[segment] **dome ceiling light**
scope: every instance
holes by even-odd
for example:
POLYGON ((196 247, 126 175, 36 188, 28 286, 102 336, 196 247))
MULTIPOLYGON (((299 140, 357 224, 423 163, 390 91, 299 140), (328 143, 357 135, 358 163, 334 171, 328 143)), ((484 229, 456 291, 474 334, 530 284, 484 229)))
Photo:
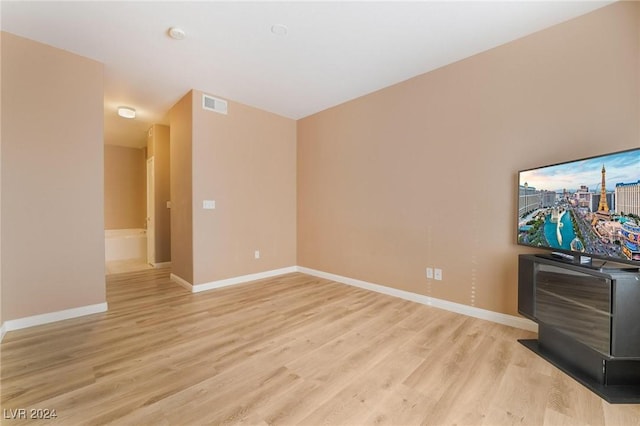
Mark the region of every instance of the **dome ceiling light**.
POLYGON ((124 106, 120 106, 117 111, 119 116, 125 118, 130 119, 134 119, 136 116, 136 110, 132 108, 124 106))

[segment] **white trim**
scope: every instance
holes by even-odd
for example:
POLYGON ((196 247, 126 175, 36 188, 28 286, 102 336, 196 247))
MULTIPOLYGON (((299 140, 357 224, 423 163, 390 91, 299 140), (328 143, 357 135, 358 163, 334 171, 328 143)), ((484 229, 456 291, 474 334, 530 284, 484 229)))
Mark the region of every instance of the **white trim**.
POLYGON ((170 261, 168 262, 164 262, 154 263, 150 264, 155 268, 160 268, 169 267, 171 266, 171 262, 170 261))
POLYGON ((107 303, 102 303, 91 305, 43 314, 6 321, 3 325, 4 332, 16 330, 50 323, 98 313, 106 312, 108 308, 107 303))
MULTIPOLYGON (((179 285, 194 293, 224 287, 295 272, 299 272, 380 293, 470 316, 530 331, 537 332, 537 324, 527 319, 448 301, 364 281, 299 266, 294 266, 241 276, 195 285, 172 273, 170 275, 170 279, 179 285)), ((106 312, 109 307, 106 303, 92 305, 12 320, 4 322, 0 327, 0 343, 8 331, 16 330, 97 313, 106 312)))
POLYGON ((170 275, 170 280, 191 292, 193 287, 193 285, 184 279, 172 273, 170 275))
POLYGON ((194 293, 229 286, 272 277, 299 271, 297 266, 292 266, 279 269, 230 278, 201 284, 193 285, 191 290, 194 293))
POLYGON ((297 271, 302 273, 377 292, 411 301, 477 318, 486 320, 513 327, 530 331, 537 332, 538 327, 536 323, 528 319, 487 310, 427 296, 415 293, 384 286, 325 272, 298 266, 297 271))

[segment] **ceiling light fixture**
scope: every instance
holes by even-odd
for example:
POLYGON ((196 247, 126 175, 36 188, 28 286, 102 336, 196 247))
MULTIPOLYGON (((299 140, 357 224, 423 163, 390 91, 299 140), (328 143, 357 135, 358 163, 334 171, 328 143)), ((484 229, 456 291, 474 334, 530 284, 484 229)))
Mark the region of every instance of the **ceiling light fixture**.
POLYGON ((185 31, 177 27, 172 27, 168 29, 168 35, 172 38, 176 40, 182 40, 184 39, 186 35, 185 31))
POLYGON ((273 24, 271 28, 271 32, 276 35, 281 36, 286 36, 288 33, 288 28, 286 25, 282 24, 273 24))
POLYGON ((117 111, 119 116, 123 117, 124 118, 132 119, 136 117, 136 110, 132 108, 123 106, 119 106, 117 111))

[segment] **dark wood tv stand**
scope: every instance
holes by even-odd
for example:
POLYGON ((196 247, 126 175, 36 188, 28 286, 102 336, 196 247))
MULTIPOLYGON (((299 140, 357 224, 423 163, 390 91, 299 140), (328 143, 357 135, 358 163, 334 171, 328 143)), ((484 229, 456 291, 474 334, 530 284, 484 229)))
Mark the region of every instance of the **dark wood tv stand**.
POLYGON ((538 339, 519 341, 524 345, 611 403, 640 403, 640 273, 635 269, 595 269, 564 261, 535 255, 519 255, 518 312, 538 323, 538 339))

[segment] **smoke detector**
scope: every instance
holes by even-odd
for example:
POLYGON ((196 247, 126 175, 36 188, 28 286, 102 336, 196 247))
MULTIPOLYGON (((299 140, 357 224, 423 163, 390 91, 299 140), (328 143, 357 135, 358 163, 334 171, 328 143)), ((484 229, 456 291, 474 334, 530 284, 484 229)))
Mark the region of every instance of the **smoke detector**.
POLYGON ((286 36, 288 33, 288 28, 286 25, 282 24, 275 24, 271 27, 271 31, 274 35, 281 36, 286 36))
POLYGON ((176 27, 172 27, 168 29, 168 35, 172 38, 176 40, 182 40, 184 39, 186 35, 185 31, 180 28, 176 27))

